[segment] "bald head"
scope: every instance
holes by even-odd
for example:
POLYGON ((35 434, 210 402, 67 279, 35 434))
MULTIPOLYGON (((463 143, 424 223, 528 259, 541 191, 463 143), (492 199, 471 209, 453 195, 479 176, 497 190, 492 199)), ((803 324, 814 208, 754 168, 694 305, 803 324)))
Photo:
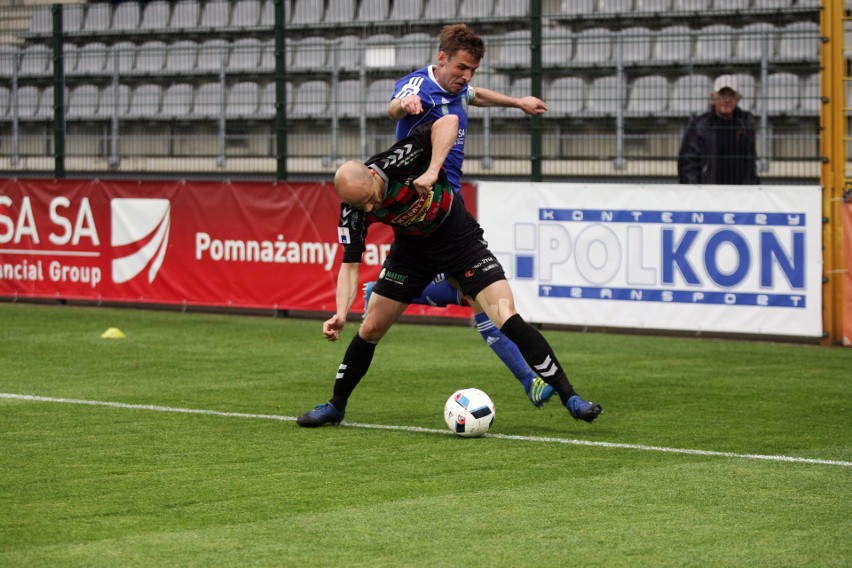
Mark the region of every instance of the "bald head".
POLYGON ((335 173, 334 184, 337 192, 342 200, 356 208, 369 211, 381 202, 381 197, 377 197, 380 189, 377 184, 367 165, 353 159, 342 164, 335 173))

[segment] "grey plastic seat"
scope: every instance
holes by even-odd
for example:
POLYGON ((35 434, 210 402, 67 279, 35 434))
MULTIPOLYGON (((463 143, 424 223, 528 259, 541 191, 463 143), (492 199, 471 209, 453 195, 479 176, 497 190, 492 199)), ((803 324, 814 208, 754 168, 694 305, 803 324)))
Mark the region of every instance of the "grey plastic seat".
POLYGON ((145 5, 140 26, 141 31, 149 32, 154 31, 159 32, 164 30, 169 26, 170 12, 170 4, 164 0, 153 0, 145 5))
MULTIPOLYGON (((260 0, 238 0, 234 3, 229 26, 237 28, 249 28, 256 27, 260 22, 262 7, 260 0)), ((274 22, 274 18, 267 23, 271 26, 274 22)))
POLYGON ((814 62, 819 60, 820 33, 819 24, 812 22, 793 22, 779 29, 779 35, 777 53, 777 60, 788 62, 814 62))
POLYGON ((754 0, 753 8, 759 10, 778 10, 790 7, 792 3, 792 0, 754 0))
MULTIPOLYGON (((10 101, 10 114, 12 111, 11 105, 17 105, 17 115, 20 120, 31 120, 37 117, 41 103, 41 98, 43 94, 38 87, 31 85, 27 85, 19 87, 17 101, 10 101)), ((49 87, 51 99, 53 92, 52 87, 49 87)))
POLYGON ((434 57, 437 50, 437 46, 432 44, 435 42, 432 36, 424 32, 413 32, 405 35, 396 42, 396 66, 401 69, 408 70, 413 70, 421 68, 429 64, 434 57))
POLYGON ((231 47, 227 67, 228 70, 234 72, 256 72, 259 68, 263 45, 260 40, 252 37, 235 40, 231 47))
POLYGON ((53 28, 53 19, 51 6, 47 5, 43 5, 35 8, 33 11, 29 27, 29 33, 33 35, 51 35, 53 28))
POLYGON ((321 70, 326 68, 328 46, 328 42, 324 37, 318 36, 313 36, 292 42, 292 61, 290 68, 293 72, 321 70))
POLYGON ((197 41, 189 40, 180 40, 168 46, 164 69, 165 74, 178 74, 188 76, 195 70, 197 61, 198 47, 197 41))
POLYGON ((687 26, 679 25, 665 27, 657 32, 652 52, 652 61, 663 64, 681 62, 690 60, 692 56, 692 32, 687 26))
POLYGON ((530 4, 529 0, 495 0, 494 9, 494 16, 507 19, 524 18, 529 15, 530 4))
POLYGON ((678 116, 689 116, 703 113, 707 110, 710 102, 710 94, 712 90, 712 79, 706 75, 694 74, 679 77, 674 81, 669 106, 671 115, 678 116))
POLYGON ((292 20, 291 24, 296 25, 309 24, 307 25, 317 24, 321 22, 323 18, 324 10, 323 2, 319 2, 316 0, 295 0, 292 15, 292 20))
POLYGON ((113 73, 117 67, 119 75, 126 75, 131 73, 135 66, 135 62, 138 49, 136 44, 128 41, 123 41, 113 44, 111 47, 105 67, 106 72, 109 74, 113 73))
POLYGON ((805 78, 801 87, 801 98, 799 108, 799 113, 804 116, 818 117, 820 113, 821 102, 820 101, 821 94, 820 89, 820 73, 814 73, 805 78))
POLYGON ((635 12, 642 14, 654 13, 659 14, 668 14, 672 7, 672 0, 635 0, 635 4, 634 8, 635 12))
POLYGON ((586 109, 583 114, 590 117, 608 117, 616 115, 620 107, 624 104, 623 100, 624 96, 619 87, 618 77, 614 76, 605 76, 594 79, 589 87, 589 91, 586 100, 586 109))
POLYGON ((77 45, 72 43, 63 43, 63 69, 65 75, 75 75, 78 63, 78 57, 79 49, 77 45))
POLYGON ((17 72, 19 61, 19 51, 17 47, 13 45, 4 44, 0 46, 0 77, 8 78, 13 76, 17 72))
POLYGON ((328 114, 329 84, 323 80, 312 80, 302 83, 299 87, 294 89, 294 99, 292 108, 290 112, 290 116, 297 119, 318 118, 326 118, 328 114))
POLYGON ((548 109, 548 115, 559 117, 579 115, 583 112, 585 105, 585 98, 587 87, 585 80, 580 77, 559 77, 550 83, 547 99, 548 109))
MULTIPOLYGON (((259 71, 264 72, 269 72, 274 71, 276 63, 275 46, 275 40, 273 39, 261 41, 261 55, 259 63, 259 71)), ((285 64, 288 69, 290 66, 290 57, 291 51, 285 51, 285 64)))
POLYGON ((750 8, 751 0, 713 0, 712 10, 717 11, 737 11, 750 8))
POLYGON ((391 6, 390 12, 388 16, 388 20, 393 21, 414 21, 419 20, 423 11, 423 6, 424 0, 394 0, 391 6))
POLYGON ((757 22, 745 26, 738 31, 735 46, 734 60, 738 62, 756 62, 761 60, 765 52, 767 59, 771 59, 774 55, 777 30, 773 24, 766 22, 757 22))
POLYGON ((85 16, 85 4, 63 4, 63 33, 75 33, 80 32, 83 28, 85 16))
POLYGON ((43 89, 38 100, 39 101, 37 110, 35 114, 32 118, 36 120, 53 120, 55 116, 54 99, 54 87, 51 85, 43 89))
POLYGON ((566 67, 570 65, 574 54, 574 50, 573 37, 571 31, 567 28, 558 28, 544 33, 542 41, 542 65, 546 68, 551 68, 566 67))
POLYGON ((651 58, 652 50, 652 42, 654 34, 650 29, 643 27, 631 27, 618 32, 617 42, 621 42, 622 61, 626 64, 644 64, 651 58))
POLYGON ((100 94, 99 89, 96 85, 88 84, 82 84, 71 89, 70 88, 65 117, 70 120, 79 120, 94 119, 97 115, 98 106, 100 94))
POLYGON ((696 39, 693 59, 698 62, 705 63, 713 63, 728 62, 732 58, 733 52, 733 48, 734 32, 732 27, 724 24, 717 24, 704 27, 699 32, 696 39))
POLYGON ((136 119, 141 118, 154 118, 160 116, 160 111, 162 99, 162 87, 157 84, 142 84, 135 87, 132 91, 127 117, 136 119))
POLYGON ((181 0, 173 4, 171 18, 169 24, 170 30, 194 30, 198 25, 201 11, 201 7, 198 0, 181 0))
POLYGON ((396 47, 397 39, 391 34, 375 34, 370 36, 363 42, 364 50, 364 66, 370 69, 392 69, 397 67, 396 60, 396 47))
POLYGON ((336 113, 339 118, 356 118, 360 117, 364 109, 365 95, 362 91, 361 81, 357 79, 351 79, 338 82, 334 92, 333 105, 332 111, 336 113))
MULTIPOLYGON (((270 81, 260 89, 260 97, 258 111, 258 118, 272 118, 276 116, 276 96, 277 86, 274 81, 270 81)), ((285 85, 285 112, 289 115, 293 105, 293 87, 292 83, 288 81, 285 85)))
POLYGON ((175 83, 166 88, 162 95, 161 115, 165 118, 185 118, 190 115, 193 99, 193 86, 188 83, 175 83))
POLYGON ((737 105, 743 110, 750 111, 754 108, 757 102, 757 96, 756 83, 754 77, 748 73, 738 73, 733 75, 737 81, 741 97, 737 105))
POLYGON ((329 3, 324 16, 323 22, 329 24, 350 23, 355 20, 356 12, 356 0, 335 0, 329 3))
POLYGON ((164 68, 168 50, 168 46, 163 41, 155 40, 146 42, 137 47, 136 60, 134 70, 134 74, 158 75, 164 68))
POLYGON ((0 122, 8 121, 12 119, 10 108, 11 94, 9 89, 4 86, 0 86, 0 122))
POLYGON ((122 118, 126 117, 129 107, 130 95, 130 88, 124 84, 119 84, 116 89, 114 84, 109 84, 101 91, 96 117, 104 119, 111 119, 114 115, 118 118, 122 118))
POLYGON ((493 64, 494 67, 500 69, 522 69, 529 68, 531 64, 531 52, 530 48, 531 40, 531 35, 529 30, 516 30, 499 36, 491 41, 492 45, 496 44, 499 54, 493 64))
POLYGON ((563 16, 578 17, 588 16, 595 12, 596 4, 596 0, 562 0, 560 7, 560 12, 563 16))
POLYGON ((458 0, 428 0, 424 8, 422 19, 428 21, 438 21, 455 19, 458 11, 458 0))
POLYGON ((227 27, 230 19, 230 4, 228 0, 207 0, 202 11, 199 26, 206 29, 215 30, 227 27))
MULTIPOLYGON (((271 27, 275 22, 275 0, 264 0, 261 10, 261 14, 259 24, 265 26, 271 27)), ((288 26, 290 24, 292 15, 291 10, 291 1, 283 1, 285 22, 288 26)))
POLYGON ((218 118, 224 111, 224 94, 218 82, 200 84, 197 88, 196 87, 192 110, 190 114, 191 118, 206 119, 218 118))
POLYGON ((464 21, 474 20, 480 18, 488 18, 492 16, 494 0, 461 0, 458 9, 458 14, 457 18, 464 21))
POLYGON ((360 69, 363 48, 361 39, 357 36, 353 35, 346 35, 333 39, 328 45, 328 68, 341 70, 356 71, 360 69))
POLYGON ((673 4, 672 8, 674 12, 699 12, 703 13, 710 9, 711 5, 711 0, 673 0, 673 4))
POLYGON ((582 31, 575 35, 576 39, 574 57, 573 61, 575 65, 582 66, 599 66, 609 63, 612 55, 612 43, 613 33, 609 30, 605 28, 593 28, 582 31))
POLYGON ((86 14, 83 26, 83 31, 92 34, 109 31, 111 25, 112 3, 100 2, 98 3, 91 3, 87 4, 86 14))
POLYGON ((252 119, 256 118, 257 114, 259 99, 259 88, 258 84, 252 81, 235 83, 227 92, 226 105, 225 113, 227 118, 252 119))
POLYGON ((101 75, 108 71, 105 68, 109 55, 110 51, 107 45, 101 42, 93 42, 82 45, 78 51, 78 59, 76 71, 77 75, 101 75))
POLYGON ((598 0, 597 11, 599 14, 611 16, 624 16, 630 14, 633 8, 633 0, 598 0))
POLYGON ((627 116, 639 117, 656 116, 661 116, 665 114, 668 106, 669 86, 667 79, 659 74, 637 78, 630 87, 630 92, 625 112, 627 116))
POLYGON ((364 108, 365 115, 369 118, 383 118, 387 119, 387 109, 394 91, 395 81, 392 79, 378 79, 371 82, 367 88, 366 98, 364 108))
POLYGON ((357 13, 356 21, 366 23, 384 22, 389 14, 390 4, 389 0, 361 0, 357 13))
POLYGON ((800 88, 800 82, 798 76, 792 73, 786 72, 778 72, 769 75, 766 82, 762 87, 762 100, 764 104, 761 108, 770 116, 780 116, 796 114, 799 106, 800 88))
POLYGON ((111 30, 115 32, 128 31, 134 31, 139 28, 141 15, 139 3, 134 1, 126 1, 116 5, 114 10, 111 30))
POLYGON ((51 48, 43 44, 32 44, 22 49, 20 57, 19 75, 24 77, 37 76, 46 76, 51 74, 53 69, 51 48))
POLYGON ((201 43, 198 48, 198 54, 196 62, 196 72, 201 73, 217 73, 224 68, 227 63, 230 46, 228 42, 222 39, 210 39, 201 43))

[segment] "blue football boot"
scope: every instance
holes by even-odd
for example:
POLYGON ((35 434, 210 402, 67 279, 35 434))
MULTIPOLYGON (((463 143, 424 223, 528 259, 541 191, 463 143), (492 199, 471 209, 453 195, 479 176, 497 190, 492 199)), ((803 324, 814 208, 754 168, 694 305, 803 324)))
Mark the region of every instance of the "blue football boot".
POLYGON ((299 426, 306 427, 318 427, 327 424, 337 425, 344 419, 344 413, 337 410, 330 402, 327 402, 316 406, 310 411, 305 413, 298 417, 296 421, 299 426))
POLYGON ((603 412, 602 408, 599 404, 587 401, 583 399, 580 396, 576 395, 569 398, 566 406, 572 417, 578 420, 583 420, 591 423, 603 412))

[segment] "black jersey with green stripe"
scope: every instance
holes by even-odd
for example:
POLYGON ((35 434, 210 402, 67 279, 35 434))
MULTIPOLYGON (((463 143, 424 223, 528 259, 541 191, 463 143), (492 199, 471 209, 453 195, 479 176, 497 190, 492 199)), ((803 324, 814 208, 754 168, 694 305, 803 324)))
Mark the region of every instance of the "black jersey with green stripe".
POLYGON ((367 214, 342 202, 338 232, 340 241, 344 246, 344 262, 359 262, 364 251, 368 225, 377 222, 391 226, 397 235, 418 236, 425 237, 434 233, 444 222, 450 214, 454 198, 454 192, 448 181, 445 171, 441 170, 431 192, 425 196, 420 196, 411 183, 428 169, 431 158, 431 121, 414 129, 410 135, 400 140, 387 150, 368 159, 365 164, 376 171, 386 182, 386 195, 380 207, 367 214))

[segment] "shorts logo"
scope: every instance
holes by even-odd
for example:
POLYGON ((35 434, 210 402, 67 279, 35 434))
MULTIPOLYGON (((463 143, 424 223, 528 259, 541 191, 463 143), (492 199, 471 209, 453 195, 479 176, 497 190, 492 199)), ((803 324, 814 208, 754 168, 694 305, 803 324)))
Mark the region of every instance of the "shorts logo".
POLYGON ((167 250, 170 224, 170 201, 166 199, 118 198, 111 200, 111 244, 116 254, 112 261, 112 282, 119 284, 127 282, 148 268, 147 278, 149 283, 153 282, 163 262, 167 250))
POLYGON ((393 283, 398 284, 404 284, 408 277, 407 275, 396 273, 383 268, 379 275, 379 279, 386 280, 393 283))

